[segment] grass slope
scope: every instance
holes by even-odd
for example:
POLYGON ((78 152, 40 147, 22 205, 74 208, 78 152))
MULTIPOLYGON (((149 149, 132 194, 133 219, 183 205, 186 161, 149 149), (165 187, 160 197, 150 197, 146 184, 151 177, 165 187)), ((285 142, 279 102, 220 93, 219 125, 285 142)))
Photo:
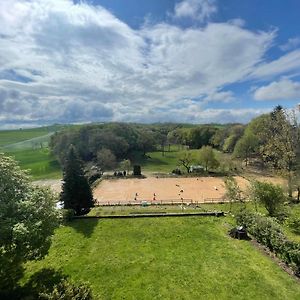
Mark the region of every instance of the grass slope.
POLYGON ((6 154, 15 158, 18 162, 21 168, 24 169, 29 170, 29 174, 36 180, 41 179, 57 179, 62 177, 61 167, 56 159, 50 152, 48 148, 42 149, 28 149, 19 151, 11 152, 6 153, 6 154))
POLYGON ((13 156, 19 163, 22 169, 27 169, 34 180, 35 179, 52 179, 61 178, 61 169, 59 163, 51 154, 48 148, 47 148, 50 137, 53 132, 58 131, 70 125, 54 125, 51 126, 27 129, 13 130, 4 130, 0 131, 0 152, 4 152, 6 155, 13 156), (39 148, 43 144, 43 149, 39 148))
POLYGON ((273 299, 300 299, 300 286, 298 282, 280 269, 270 258, 263 255, 254 248, 250 242, 230 239, 227 235, 226 218, 208 218, 192 217, 188 218, 151 218, 128 220, 80 220, 74 221, 67 226, 59 228, 55 234, 49 254, 43 261, 27 263, 24 284, 32 274, 44 268, 51 268, 60 269, 75 280, 89 281, 96 299, 273 299))

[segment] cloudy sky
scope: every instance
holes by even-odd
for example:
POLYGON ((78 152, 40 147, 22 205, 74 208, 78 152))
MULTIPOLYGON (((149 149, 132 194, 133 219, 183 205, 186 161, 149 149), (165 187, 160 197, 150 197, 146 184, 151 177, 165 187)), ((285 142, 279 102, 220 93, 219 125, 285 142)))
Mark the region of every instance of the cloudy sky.
POLYGON ((225 123, 230 122, 247 122, 258 114, 269 111, 278 104, 288 108, 295 108, 300 99, 300 0, 294 0, 127 0, 92 0, 88 1, 62 0, 0 0, 0 128, 5 128, 58 123, 72 123, 98 121, 155 122, 225 123))

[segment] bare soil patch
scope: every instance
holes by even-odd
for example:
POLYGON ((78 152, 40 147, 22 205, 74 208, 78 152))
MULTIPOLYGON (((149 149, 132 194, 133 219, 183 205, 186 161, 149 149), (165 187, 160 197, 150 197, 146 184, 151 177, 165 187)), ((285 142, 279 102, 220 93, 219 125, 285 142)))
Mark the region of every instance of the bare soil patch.
MULTIPOLYGON (((225 190, 223 178, 217 177, 205 177, 183 178, 157 178, 149 177, 144 179, 126 179, 103 180, 94 190, 94 196, 99 204, 114 203, 132 203, 144 201, 161 202, 181 201, 186 202, 194 202, 203 203, 210 200, 217 202, 223 201, 225 190)), ((235 177, 243 191, 248 186, 248 181, 241 177, 235 177)))

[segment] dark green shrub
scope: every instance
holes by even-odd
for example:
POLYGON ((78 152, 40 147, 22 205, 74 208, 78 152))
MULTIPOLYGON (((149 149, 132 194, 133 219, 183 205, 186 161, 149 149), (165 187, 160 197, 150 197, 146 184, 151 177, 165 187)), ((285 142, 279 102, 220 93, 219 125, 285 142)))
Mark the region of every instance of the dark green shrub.
POLYGON ((60 213, 62 223, 68 222, 69 221, 74 217, 75 213, 73 209, 62 209, 60 210, 61 214, 60 213))
POLYGON ((281 229, 280 225, 275 218, 266 217, 257 213, 250 212, 243 210, 236 215, 236 220, 238 225, 242 225, 246 227, 249 233, 260 243, 267 247, 278 256, 286 263, 290 265, 293 268, 295 275, 300 276, 300 244, 292 241, 288 240, 281 229))
POLYGON ((139 165, 134 165, 133 168, 133 175, 136 176, 140 176, 141 174, 141 166, 139 165))

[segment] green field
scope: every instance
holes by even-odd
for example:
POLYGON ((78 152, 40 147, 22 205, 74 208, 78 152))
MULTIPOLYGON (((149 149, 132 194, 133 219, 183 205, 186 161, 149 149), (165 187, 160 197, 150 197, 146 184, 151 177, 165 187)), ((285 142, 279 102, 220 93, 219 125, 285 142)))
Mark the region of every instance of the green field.
POLYGON ((62 177, 61 169, 59 164, 55 157, 51 154, 48 148, 42 149, 29 149, 6 153, 6 154, 15 158, 19 164, 22 169, 29 170, 29 174, 36 180, 41 179, 58 179, 62 177))
POLYGON ((50 132, 49 131, 47 127, 42 127, 40 128, 27 129, 11 130, 6 130, 0 131, 0 148, 11 144, 17 143, 31 139, 46 135, 50 132))
POLYGON ((52 179, 61 178, 61 169, 59 164, 55 157, 49 152, 48 144, 51 134, 57 130, 61 130, 65 126, 56 125, 52 126, 28 129, 12 130, 6 130, 0 131, 0 152, 4 152, 6 154, 15 158, 18 162, 22 169, 28 170, 33 179, 52 179))
POLYGON ((300 285, 296 280, 286 273, 268 257, 259 252, 249 241, 234 240, 228 237, 227 232, 230 227, 227 223, 228 218, 198 217, 176 218, 111 219, 103 220, 76 220, 57 230, 48 256, 42 261, 28 263, 22 284, 26 283, 33 274, 40 271, 44 268, 53 268, 69 276, 74 280, 89 282, 91 286, 96 299, 281 299, 300 299, 300 285))

